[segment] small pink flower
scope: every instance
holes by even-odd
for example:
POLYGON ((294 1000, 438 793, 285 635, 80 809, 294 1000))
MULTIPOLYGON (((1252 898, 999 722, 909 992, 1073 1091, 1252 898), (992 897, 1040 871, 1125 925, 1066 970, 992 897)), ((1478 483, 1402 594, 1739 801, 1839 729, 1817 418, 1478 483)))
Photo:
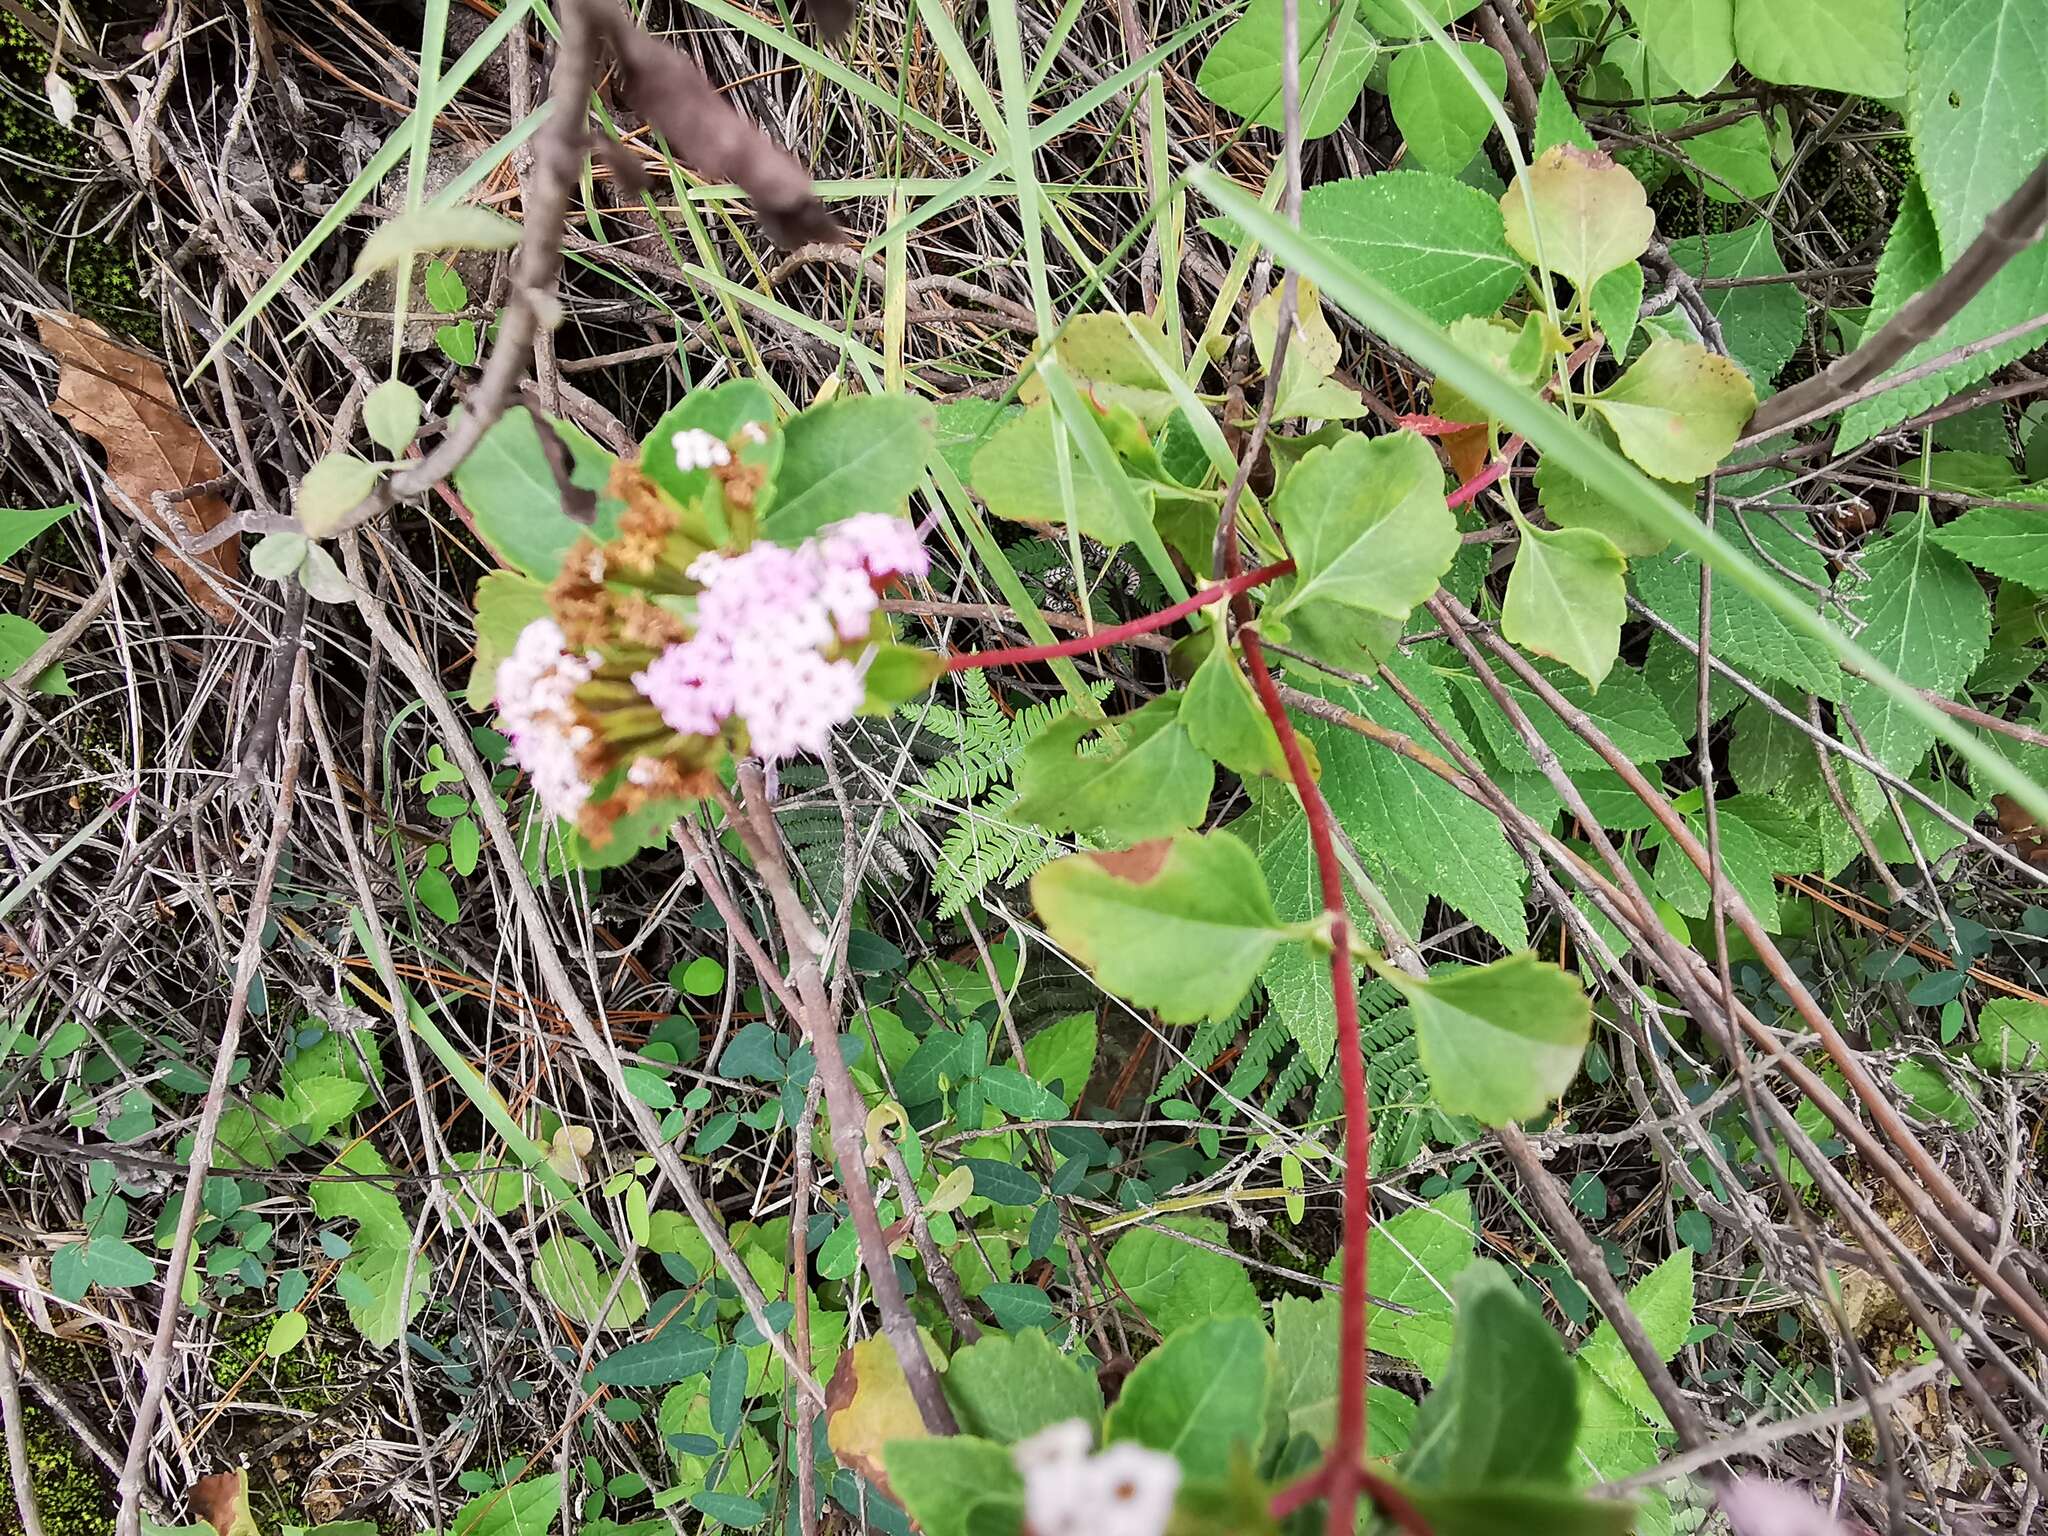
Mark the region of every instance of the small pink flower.
POLYGON ((875 581, 884 582, 905 576, 921 578, 929 572, 929 557, 912 522, 888 514, 862 513, 826 527, 819 537, 828 564, 857 567, 875 581))
POLYGON ((562 631, 552 618, 532 620, 521 632, 511 655, 501 662, 496 679, 497 706, 506 723, 512 758, 530 777, 541 802, 554 816, 573 820, 588 798, 592 787, 582 772, 581 757, 591 740, 591 728, 577 721, 573 705, 574 691, 591 677, 596 657, 568 654, 562 631))
POLYGON ((1803 1490, 1790 1483, 1741 1476, 1728 1484, 1718 1499, 1737 1536, 1851 1536, 1851 1527, 1839 1520, 1803 1490))

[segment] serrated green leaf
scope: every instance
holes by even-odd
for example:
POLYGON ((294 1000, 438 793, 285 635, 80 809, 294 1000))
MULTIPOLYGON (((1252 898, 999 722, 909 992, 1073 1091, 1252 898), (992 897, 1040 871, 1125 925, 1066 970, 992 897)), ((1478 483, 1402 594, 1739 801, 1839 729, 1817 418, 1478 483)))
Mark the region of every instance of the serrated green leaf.
POLYGON ((1277 945, 1302 937, 1301 927, 1280 921, 1254 856, 1242 842, 1225 834, 1181 833, 1119 852, 1077 855, 1052 863, 1032 878, 1031 895, 1053 941, 1085 964, 1104 987, 1138 1006, 1154 1009, 1168 1023, 1227 1016, 1256 978, 1277 945))
POLYGON ((1540 655, 1549 656, 1573 668, 1596 689, 1618 657, 1621 627, 1626 618, 1625 559, 1605 536, 1585 527, 1543 531, 1518 518, 1522 537, 1503 603, 1501 626, 1504 637, 1540 655))
MULTIPOLYGON (((1470 164, 1494 124, 1486 99, 1478 94, 1451 56, 1431 39, 1398 51, 1389 67, 1387 92, 1392 113, 1411 153, 1424 169, 1456 174, 1470 164)), ((1452 44, 1478 75, 1497 104, 1505 97, 1506 69, 1503 57, 1482 42, 1457 42, 1452 44)))
MULTIPOLYGON (((1719 322, 1730 355, 1747 371, 1759 393, 1766 392, 1798 347, 1805 334, 1805 305, 1795 285, 1788 282, 1702 289, 1701 297, 1719 322)), ((1729 278, 1783 275, 1786 270, 1767 220, 1707 237, 1694 236, 1670 241, 1669 256, 1675 265, 1696 277, 1729 278)))
MULTIPOLYGON (((1241 118, 1275 130, 1285 126, 1281 95, 1284 0, 1251 0, 1245 11, 1219 36, 1202 62, 1195 85, 1206 99, 1241 118)), ((1378 48, 1373 36, 1360 26, 1348 3, 1342 6, 1332 29, 1330 0, 1297 0, 1301 130, 1305 140, 1323 137, 1341 125, 1358 99, 1378 48)))
POLYGON ((1020 1528, 1024 1506, 1024 1485, 1006 1447, 968 1433, 947 1437, 928 1437, 890 1442, 883 1451, 890 1489, 926 1536, 986 1536, 1020 1528))
POLYGON ((1423 1064, 1430 1075, 1434 1100, 1448 1112, 1471 1115, 1495 1127, 1535 1115, 1563 1093, 1576 1075, 1591 1031, 1591 1005, 1574 976, 1526 951, 1481 967, 1461 967, 1443 976, 1419 980, 1391 970, 1382 973, 1409 999, 1423 1064))
POLYGON ((1694 343, 1658 336, 1621 377, 1588 402, 1613 430, 1623 451, 1648 473, 1667 481, 1691 481, 1711 473, 1733 446, 1756 406, 1755 387, 1737 364, 1694 343))
POLYGON ((1752 75, 1777 85, 1816 85, 1825 90, 1885 98, 1906 94, 1905 0, 1734 0, 1735 55, 1752 75))
POLYGON ((1640 182, 1607 155, 1566 144, 1554 146, 1538 156, 1499 199, 1506 241, 1528 264, 1539 263, 1569 279, 1580 294, 1588 296, 1601 276, 1641 256, 1648 246, 1655 225, 1640 182))
POLYGON ((1228 1231, 1221 1223, 1197 1218, 1172 1218, 1162 1225, 1173 1230, 1140 1229, 1121 1236, 1110 1251, 1108 1266, 1118 1290, 1166 1336, 1210 1318, 1234 1315, 1258 1316, 1262 1308, 1244 1265, 1213 1247, 1228 1248, 1228 1231), (1200 1247, 1171 1235, 1175 1231, 1200 1238, 1211 1247, 1200 1247))
POLYGON ((1296 558, 1296 578, 1274 612, 1281 618, 1313 604, 1331 603, 1398 620, 1431 596, 1457 553, 1460 536, 1443 494, 1443 470, 1426 441, 1414 432, 1402 431, 1375 439, 1349 435, 1332 446, 1310 451, 1289 475, 1272 505, 1296 558))
POLYGON ((2048 1070, 2048 1007, 2030 999, 2003 997, 1984 1002, 1977 1015, 1977 1039, 1970 1050, 1972 1060, 1985 1070, 2003 1072, 2048 1070))
POLYGON ((1234 1457, 1254 1455, 1263 1436, 1273 1372, 1273 1346, 1255 1315, 1215 1318, 1184 1329, 1147 1355, 1130 1375, 1105 1424, 1108 1441, 1128 1439, 1175 1456, 1187 1470, 1205 1474, 1231 1464, 1234 1457))
POLYGON ((1973 508, 1931 535, 1939 546, 1985 571, 2036 590, 2048 589, 2048 483, 2001 499, 2039 503, 2034 507, 1988 506, 1973 508))
POLYGON ((1011 1335, 989 1334, 955 1353, 945 1374, 945 1386, 964 1435, 978 1435, 1005 1445, 1015 1444, 1052 1424, 1078 1418, 1099 1427, 1103 1413, 1101 1392, 1089 1370, 1059 1351, 1042 1330, 1031 1329, 1011 1335))
MULTIPOLYGON (((1966 565, 1936 541, 1931 516, 1924 511, 1894 518, 1887 536, 1864 549, 1860 563, 1864 579, 1849 586, 1855 616, 1864 626, 1858 638, 1864 648, 1911 685, 1954 696, 1989 649, 1990 616, 1982 586, 1966 565)), ((1932 731, 1888 693, 1866 681, 1850 681, 1843 691, 1874 757, 1897 772, 1910 773, 1932 742, 1932 731)))
POLYGON ((1205 816, 1214 778, 1213 762, 1196 747, 1178 718, 1183 695, 1169 693, 1114 721, 1117 736, 1092 755, 1076 756, 1081 739, 1104 727, 1104 722, 1070 713, 1054 721, 1024 749, 1014 776, 1020 794, 1013 812, 1055 830, 1095 832, 1132 843, 1198 824, 1205 816))
POLYGON ((1393 290, 1442 324, 1463 316, 1489 314, 1522 285, 1526 268, 1507 247, 1500 207, 1486 193, 1448 176, 1411 170, 1326 182, 1306 190, 1302 202, 1302 231, 1351 264, 1374 272, 1393 290))
POLYGON ((1708 200, 1726 204, 1763 202, 1777 190, 1779 180, 1765 118, 1759 114, 1719 127, 1685 141, 1687 157, 1698 173, 1691 176, 1708 200))
POLYGON ((1560 144, 1570 144, 1589 152, 1595 148, 1593 141, 1558 82, 1556 71, 1546 71, 1538 95, 1538 115, 1535 127, 1534 150, 1538 155, 1560 144))

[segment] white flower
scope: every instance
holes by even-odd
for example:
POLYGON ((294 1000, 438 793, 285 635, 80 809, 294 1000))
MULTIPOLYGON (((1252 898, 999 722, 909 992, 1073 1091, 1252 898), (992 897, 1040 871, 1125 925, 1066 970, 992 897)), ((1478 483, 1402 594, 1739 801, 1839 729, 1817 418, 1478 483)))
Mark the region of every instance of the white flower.
POLYGON ((1013 1462, 1024 1482, 1026 1531, 1032 1536, 1161 1536, 1171 1515, 1182 1474, 1175 1458, 1130 1442, 1118 1442, 1091 1456, 1092 1432, 1085 1421, 1077 1419, 1053 1425, 1013 1447, 1013 1462))
POLYGON ((711 433, 702 429, 691 428, 676 432, 672 439, 679 469, 685 473, 728 465, 731 461, 730 451, 725 442, 711 433))
POLYGON ((1793 1484, 1743 1476, 1729 1483, 1718 1499, 1738 1536, 1849 1536, 1849 1527, 1793 1484))

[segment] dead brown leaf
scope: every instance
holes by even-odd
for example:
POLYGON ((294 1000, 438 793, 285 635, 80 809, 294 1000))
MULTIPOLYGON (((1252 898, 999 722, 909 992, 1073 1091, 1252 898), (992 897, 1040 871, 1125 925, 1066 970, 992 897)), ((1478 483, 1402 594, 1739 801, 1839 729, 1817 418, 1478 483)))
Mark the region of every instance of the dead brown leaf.
MULTIPOLYGON (((61 364, 55 410, 106 451, 109 474, 143 517, 175 538, 175 531, 158 513, 151 497, 219 477, 224 467, 207 440, 181 411, 162 366, 113 342, 96 324, 75 315, 52 313, 37 317, 41 340, 61 364)), ((230 540, 190 560, 159 544, 156 558, 177 577, 191 600, 218 622, 231 625, 237 617, 233 605, 210 587, 202 565, 228 586, 239 582, 241 566, 238 540, 230 540)), ((230 515, 226 502, 209 494, 177 504, 179 517, 194 533, 213 529, 230 515)))
POLYGON ((209 1475, 198 1480, 193 1486, 188 1497, 193 1515, 221 1536, 260 1536, 260 1530, 250 1513, 246 1470, 209 1475))

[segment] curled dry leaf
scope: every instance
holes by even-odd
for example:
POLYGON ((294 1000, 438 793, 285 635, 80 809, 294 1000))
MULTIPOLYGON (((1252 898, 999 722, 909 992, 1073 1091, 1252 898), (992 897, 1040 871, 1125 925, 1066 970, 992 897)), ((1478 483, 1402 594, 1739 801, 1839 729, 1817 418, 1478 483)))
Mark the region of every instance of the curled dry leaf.
POLYGON ((222 1536, 259 1536, 259 1529, 249 1510, 246 1470, 205 1476, 194 1484, 189 1495, 191 1511, 197 1520, 222 1536))
MULTIPOLYGON (((223 466, 209 443, 182 411, 161 365, 113 342, 98 326, 73 314, 53 313, 37 317, 41 341, 61 363, 55 411, 106 451, 109 474, 139 515, 175 539, 177 529, 159 513, 152 498, 219 477, 223 466)), ((209 582, 238 585, 241 566, 238 541, 232 540, 189 559, 159 544, 157 559, 178 578, 189 597, 216 621, 231 625, 237 617, 232 603, 209 582)), ((209 494, 177 503, 178 518, 193 534, 211 530, 230 514, 223 499, 209 494)))

